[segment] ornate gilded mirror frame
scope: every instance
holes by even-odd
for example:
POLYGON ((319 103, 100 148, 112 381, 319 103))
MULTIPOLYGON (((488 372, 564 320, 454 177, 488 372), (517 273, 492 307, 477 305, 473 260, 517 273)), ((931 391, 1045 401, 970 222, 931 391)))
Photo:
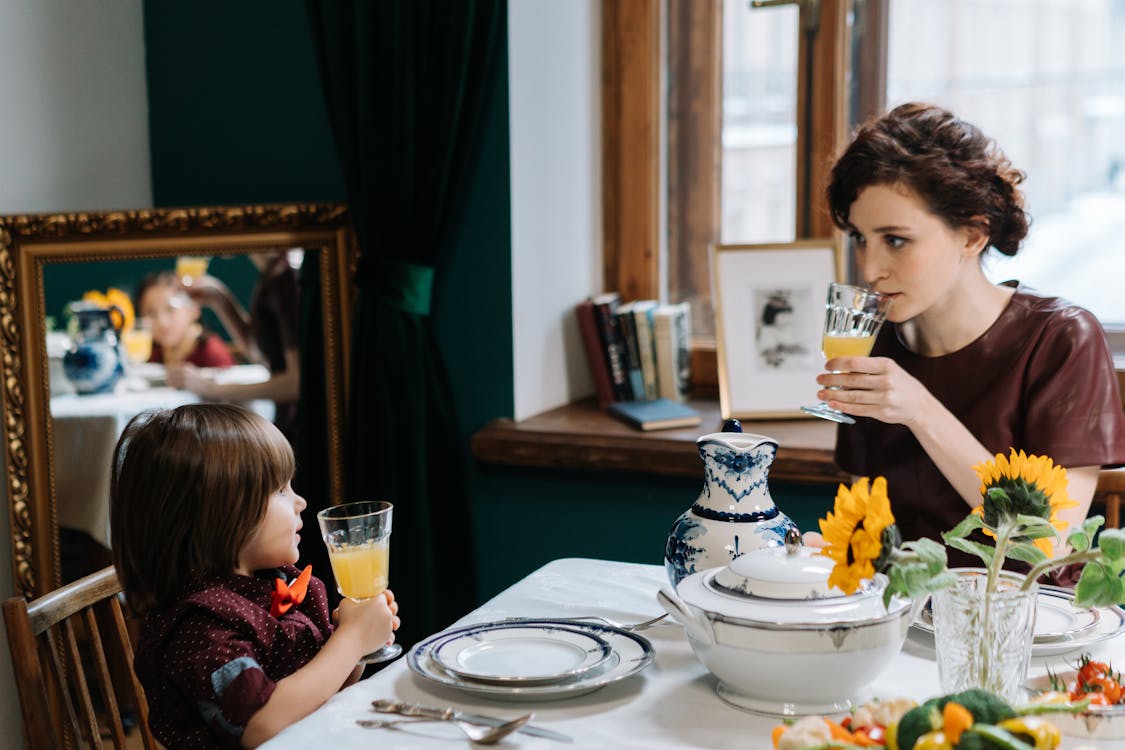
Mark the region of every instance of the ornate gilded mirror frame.
POLYGON ((60 567, 52 451, 45 313, 44 264, 256 252, 283 247, 317 250, 321 288, 326 392, 328 488, 334 498, 342 496, 342 423, 345 411, 350 295, 347 290, 354 246, 344 204, 277 204, 5 216, 0 216, 0 352, 3 382, 0 391, 3 414, 13 573, 17 593, 33 598, 59 585, 60 567))

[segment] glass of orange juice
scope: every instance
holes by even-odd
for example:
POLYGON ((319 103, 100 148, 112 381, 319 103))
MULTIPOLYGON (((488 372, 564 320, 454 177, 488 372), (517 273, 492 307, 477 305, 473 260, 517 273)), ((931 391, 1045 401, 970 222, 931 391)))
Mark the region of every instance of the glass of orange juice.
POLYGON ((148 319, 138 318, 135 322, 134 327, 121 332, 120 337, 129 364, 135 367, 147 362, 152 355, 153 341, 151 327, 148 319))
POLYGON ((179 256, 176 260, 176 265, 175 272, 185 286, 191 286, 195 279, 200 278, 206 274, 209 266, 209 258, 206 256, 179 256))
MULTIPOLYGON (((890 309, 892 298, 874 291, 841 283, 831 283, 828 289, 824 330, 822 340, 822 352, 827 360, 845 356, 868 357, 876 337, 890 309)), ((801 407, 802 411, 825 419, 848 424, 855 424, 854 418, 821 402, 814 406, 801 407)))
MULTIPOLYGON (((354 600, 370 599, 382 593, 388 587, 389 559, 389 541, 392 525, 393 504, 381 501, 356 501, 330 507, 318 512, 317 518, 328 552, 339 594, 354 600)), ((364 663, 377 663, 397 658, 403 649, 398 643, 386 645, 360 659, 364 663)))

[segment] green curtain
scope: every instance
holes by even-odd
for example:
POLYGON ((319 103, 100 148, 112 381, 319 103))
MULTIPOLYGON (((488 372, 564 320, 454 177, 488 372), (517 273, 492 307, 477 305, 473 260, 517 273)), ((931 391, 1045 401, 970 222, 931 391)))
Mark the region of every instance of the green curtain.
POLYGON ((407 644, 446 625, 475 606, 467 448, 459 437, 447 375, 435 341, 430 313, 434 278, 448 258, 461 219, 470 172, 475 162, 494 72, 506 43, 506 0, 307 0, 324 92, 360 249, 350 385, 346 467, 350 499, 390 499, 396 506, 391 546, 391 580, 402 607, 403 625, 398 639, 407 644))

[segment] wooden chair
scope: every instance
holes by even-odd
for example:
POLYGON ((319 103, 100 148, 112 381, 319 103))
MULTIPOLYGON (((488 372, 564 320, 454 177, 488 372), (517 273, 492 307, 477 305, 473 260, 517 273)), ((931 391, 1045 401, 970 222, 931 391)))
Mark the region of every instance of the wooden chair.
POLYGON ((1122 500, 1125 495, 1125 467, 1117 469, 1102 469, 1099 473, 1098 481, 1092 505, 1093 509, 1100 509, 1104 507, 1104 514, 1106 518, 1105 528, 1120 528, 1120 512, 1122 500))
POLYGON ((112 565, 27 603, 22 597, 9 598, 1 604, 21 707, 26 744, 33 750, 85 746, 101 749, 102 744, 85 662, 91 662, 114 748, 125 749, 125 733, 120 716, 113 676, 114 667, 123 667, 130 692, 136 705, 142 742, 145 749, 158 749, 148 724, 148 707, 142 688, 133 671, 132 650, 118 594, 122 590, 112 565), (88 644, 89 657, 84 661, 79 643, 88 644))

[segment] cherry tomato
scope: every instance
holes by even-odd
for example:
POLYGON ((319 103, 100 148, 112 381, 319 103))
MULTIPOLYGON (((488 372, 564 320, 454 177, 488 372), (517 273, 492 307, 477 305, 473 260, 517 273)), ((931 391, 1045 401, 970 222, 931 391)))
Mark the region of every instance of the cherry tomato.
POLYGON ((1087 661, 1080 666, 1078 673, 1078 681, 1080 684, 1089 682, 1092 678, 1109 674, 1109 668, 1106 663, 1095 661, 1087 661))
POLYGON ((1089 699, 1090 706, 1108 706, 1110 703, 1106 695, 1100 692, 1090 692, 1081 696, 1081 699, 1089 699))
POLYGON ((1112 678, 1103 675, 1089 678, 1086 683, 1086 688, 1088 693, 1100 693, 1105 696, 1109 704, 1115 704, 1119 702, 1121 698, 1122 692, 1121 686, 1112 678))

